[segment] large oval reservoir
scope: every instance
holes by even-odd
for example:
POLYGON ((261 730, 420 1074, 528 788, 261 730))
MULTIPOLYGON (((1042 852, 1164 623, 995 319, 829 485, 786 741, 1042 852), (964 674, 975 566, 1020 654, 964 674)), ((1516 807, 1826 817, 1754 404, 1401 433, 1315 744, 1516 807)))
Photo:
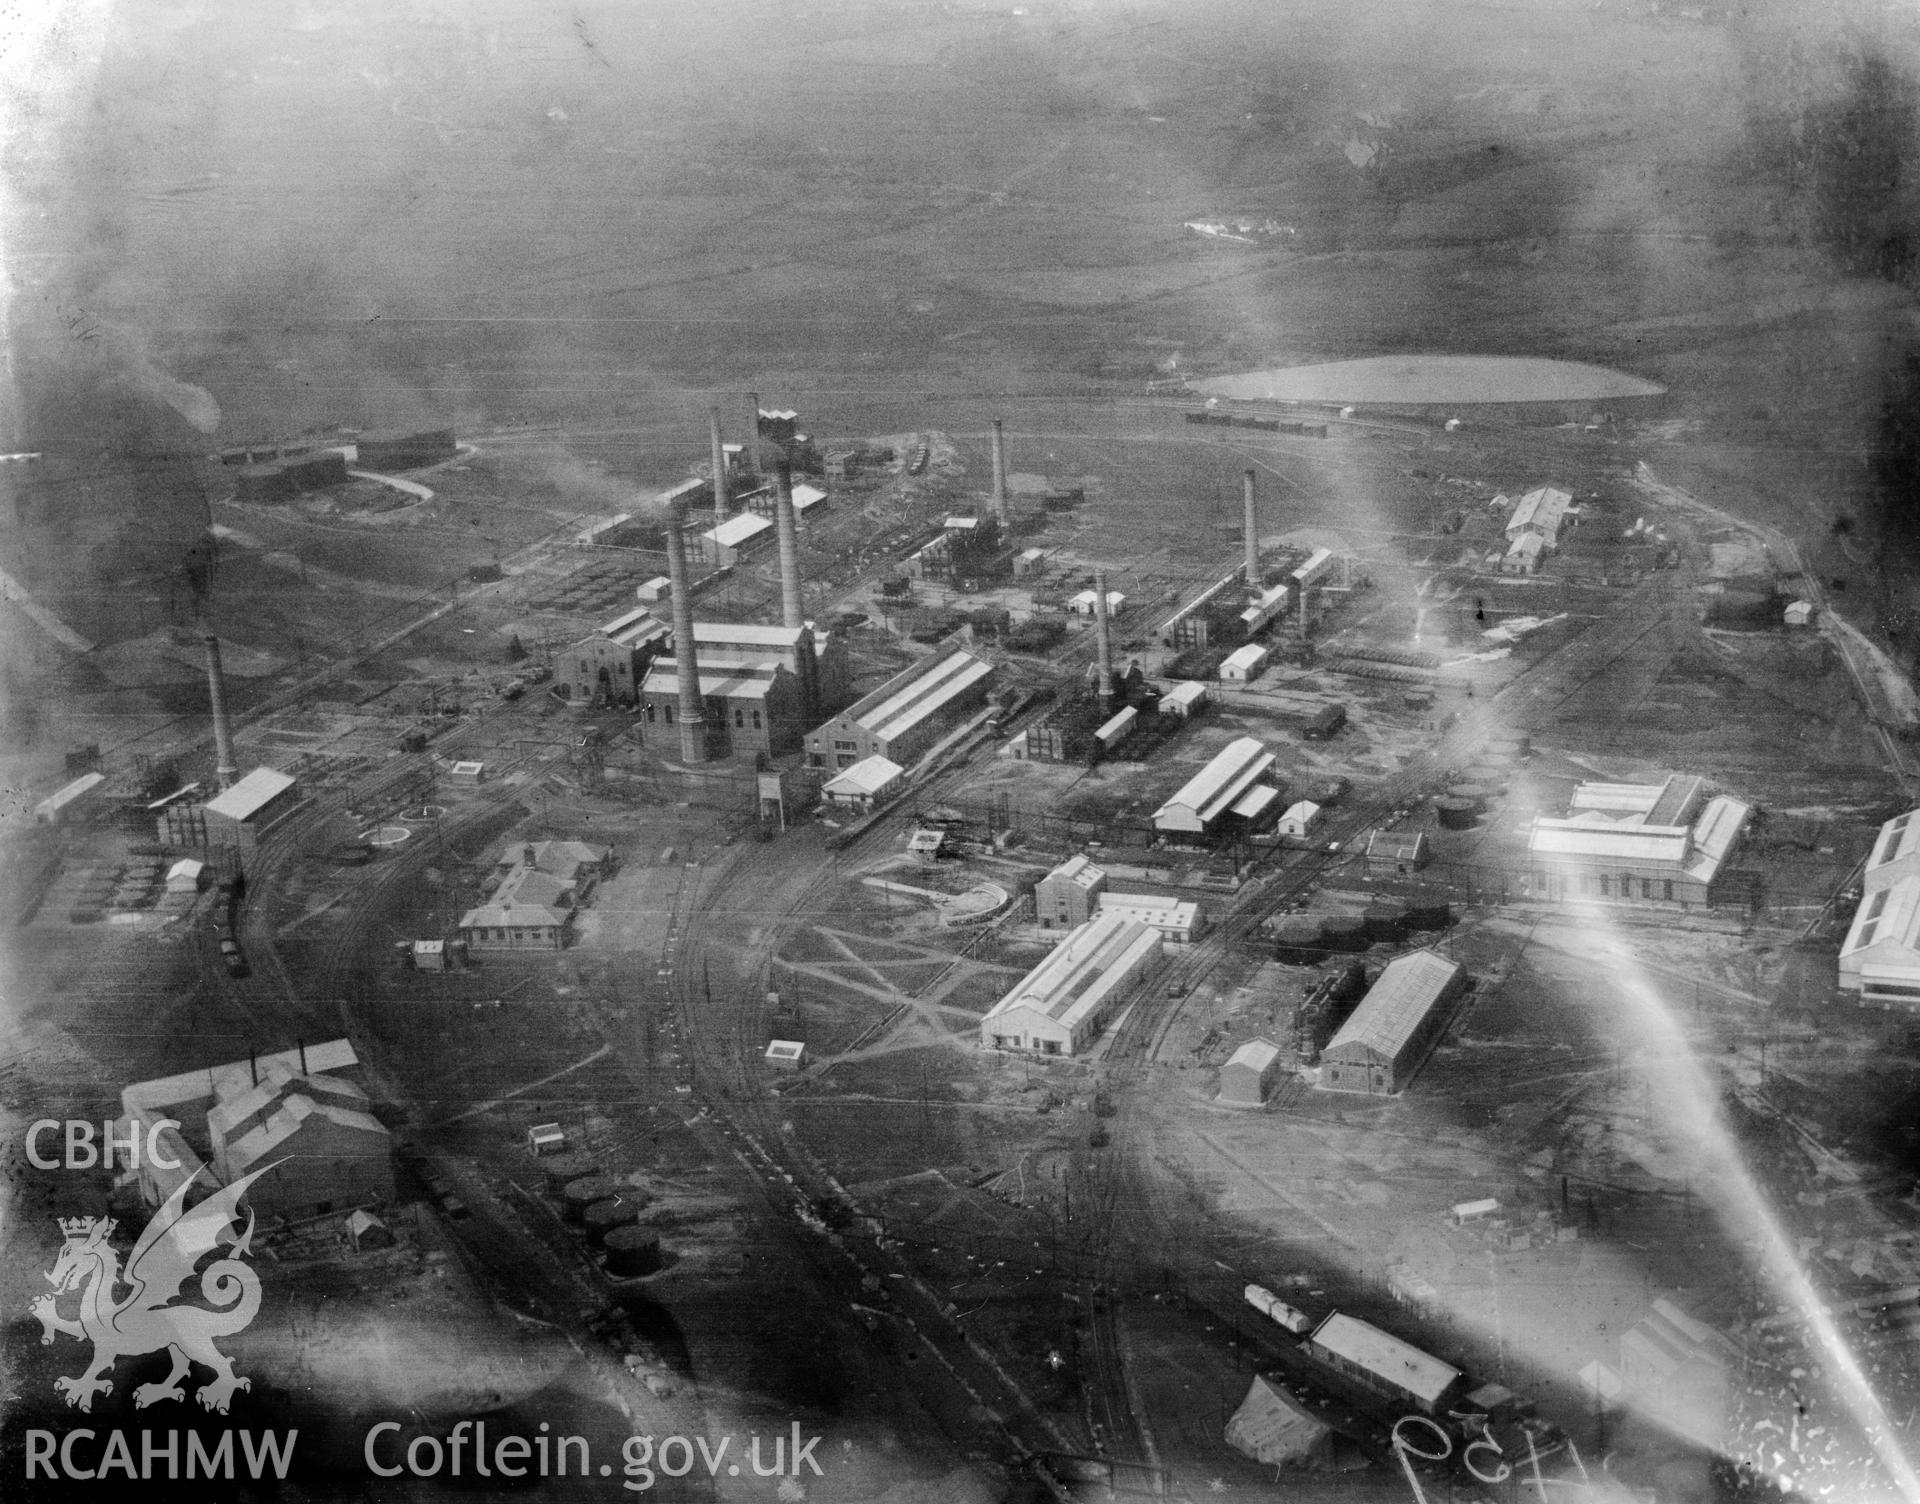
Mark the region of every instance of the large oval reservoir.
POLYGON ((1598 365, 1541 358, 1444 355, 1403 355, 1280 368, 1194 381, 1195 391, 1233 399, 1356 404, 1433 405, 1586 401, 1658 396, 1667 390, 1661 385, 1598 365))

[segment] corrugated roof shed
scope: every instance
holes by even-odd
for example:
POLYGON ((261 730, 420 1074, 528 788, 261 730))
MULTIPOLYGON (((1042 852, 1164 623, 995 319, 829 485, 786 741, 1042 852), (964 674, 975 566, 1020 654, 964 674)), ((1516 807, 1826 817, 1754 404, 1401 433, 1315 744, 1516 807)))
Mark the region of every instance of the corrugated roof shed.
POLYGON ((1200 829, 1226 809, 1275 763, 1275 756, 1252 737, 1240 737, 1229 743, 1198 773, 1157 810, 1153 818, 1156 825, 1171 820, 1200 829))
POLYGON ((1226 1063, 1228 1067, 1239 1066, 1261 1074, 1279 1058, 1279 1050, 1276 1044, 1263 1039, 1254 1039, 1244 1042, 1226 1063))
POLYGON ((1399 957, 1388 964, 1356 1009, 1336 1033, 1322 1054, 1330 1057, 1344 1050, 1347 1058, 1373 1057, 1384 1063, 1393 1063, 1461 974, 1461 966, 1427 949, 1399 957))
POLYGON ((904 774, 902 766, 883 756, 873 755, 855 763, 828 781, 823 787, 823 792, 853 796, 872 796, 884 790, 904 774))
POLYGON ((1634 822, 1610 820, 1591 812, 1571 819, 1535 817, 1529 839, 1529 850, 1537 854, 1611 858, 1625 862, 1662 862, 1677 866, 1685 862, 1689 853, 1690 831, 1685 827, 1654 827, 1634 822))
POLYGON ((717 546, 737 548, 755 537, 772 529, 774 525, 770 519, 755 513, 739 513, 701 535, 717 546))
POLYGON ((1161 938, 1158 930, 1122 915, 1109 913, 1100 915, 1065 935, 1051 953, 996 1004, 984 1018, 989 1020, 1016 1008, 1031 1008, 1070 1029, 1132 975, 1145 955, 1158 955, 1161 938))

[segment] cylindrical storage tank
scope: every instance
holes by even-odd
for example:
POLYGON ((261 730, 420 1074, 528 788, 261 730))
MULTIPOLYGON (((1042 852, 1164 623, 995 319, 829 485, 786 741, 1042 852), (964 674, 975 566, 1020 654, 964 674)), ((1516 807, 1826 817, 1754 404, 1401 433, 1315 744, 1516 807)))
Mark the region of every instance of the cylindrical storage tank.
POLYGON ((1371 942, 1395 941, 1403 937, 1408 927, 1407 917, 1408 905, 1399 899, 1384 898, 1375 900, 1369 907, 1363 917, 1366 935, 1371 942))
POLYGON ((1489 743, 1490 749, 1503 756, 1517 759, 1526 757, 1530 751, 1530 738, 1523 734, 1494 738, 1489 743))
POLYGON ((641 1277, 656 1272, 662 1265, 659 1235, 649 1230, 630 1225, 613 1228, 604 1237, 605 1267, 609 1275, 621 1278, 641 1277))
POLYGON ((585 1208, 582 1220, 591 1239, 599 1243, 614 1229, 635 1223, 642 1208, 640 1193, 623 1191, 614 1198, 594 1202, 585 1208))
POLYGON ((1464 798, 1448 796, 1435 799, 1434 804, 1439 823, 1443 829, 1460 830, 1471 828, 1476 822, 1478 807, 1474 801, 1464 798))
POLYGON ((1481 763, 1465 769, 1463 773, 1464 780, 1485 787, 1493 797, 1504 792, 1508 785, 1509 779, 1506 770, 1493 763, 1481 763))
POLYGON ((548 1191, 557 1195, 569 1182, 598 1173, 599 1166, 592 1156, 582 1152, 564 1151, 553 1155, 543 1157, 540 1162, 548 1191))
POLYGON ((1470 802, 1475 808, 1484 808, 1492 797, 1492 791, 1486 785, 1474 782, 1462 782, 1447 787, 1446 797, 1470 802))
POLYGON ((583 1222, 585 1210, 595 1202, 612 1198, 621 1190, 616 1182, 604 1176, 590 1175, 569 1183, 560 1194, 567 1220, 583 1222))
POLYGON ((1409 928, 1417 930, 1433 930, 1446 928, 1452 921, 1450 904, 1445 901, 1415 901, 1408 904, 1407 919, 1409 928))
POLYGON ((1321 920, 1297 915, 1281 921, 1274 933, 1277 960, 1311 961, 1323 953, 1321 920))
POLYGON ((1326 949, 1334 951, 1357 951, 1366 949, 1369 943, 1365 922, 1360 916, 1330 916, 1321 920, 1322 944, 1326 949))

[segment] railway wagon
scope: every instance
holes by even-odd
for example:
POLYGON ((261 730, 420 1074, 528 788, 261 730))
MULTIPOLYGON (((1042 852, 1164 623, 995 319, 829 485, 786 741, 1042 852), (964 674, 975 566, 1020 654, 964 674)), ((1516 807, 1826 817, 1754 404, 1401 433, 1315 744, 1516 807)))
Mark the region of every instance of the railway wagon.
POLYGON ((1260 1285, 1250 1284, 1245 1287, 1244 1296, 1247 1303, 1295 1336, 1303 1336, 1312 1330, 1313 1322, 1305 1313, 1285 1302, 1260 1285))

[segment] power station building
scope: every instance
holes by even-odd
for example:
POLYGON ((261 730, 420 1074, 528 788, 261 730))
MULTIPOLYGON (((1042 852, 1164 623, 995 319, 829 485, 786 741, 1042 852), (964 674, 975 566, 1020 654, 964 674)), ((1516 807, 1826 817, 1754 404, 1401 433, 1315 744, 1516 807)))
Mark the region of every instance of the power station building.
POLYGON ((1072 929, 1088 922, 1097 911, 1099 897, 1105 888, 1106 874, 1083 853, 1074 856, 1050 871, 1035 887, 1036 920, 1042 928, 1072 929))
POLYGON ((209 846, 230 846, 245 854, 254 851, 263 833, 301 802, 296 782, 292 776, 263 766, 254 770, 199 808, 209 846))
POLYGON ((956 723, 984 705, 994 666, 953 644, 906 669, 806 735, 805 744, 808 764, 839 771, 876 754, 906 767, 956 723))
POLYGON ((597 697, 610 701, 636 698, 647 669, 672 638, 669 627, 644 608, 637 608, 606 623, 593 634, 554 655, 554 682, 566 699, 591 701, 597 697))
POLYGON ((1716 885, 1751 820, 1752 806, 1726 795, 1704 800, 1704 781, 1694 775, 1672 775, 1660 784, 1583 783, 1574 791, 1566 818, 1534 817, 1529 837, 1529 890, 1548 900, 1675 903, 1701 907, 1716 901, 1716 885))
POLYGON ((1349 1018, 1340 1027, 1322 1053, 1321 1085, 1327 1089, 1379 1095, 1398 1094, 1419 1070, 1447 1025, 1451 1006, 1467 986, 1467 975, 1459 965, 1427 949, 1399 957, 1388 964, 1349 1018))
POLYGON ((1051 953, 980 1020, 982 1048, 1006 1051, 1026 1051, 1045 1056, 1075 1055, 1087 1048, 1136 987, 1161 964, 1161 937, 1155 929, 1118 914, 1103 914, 1064 936, 1051 953))

